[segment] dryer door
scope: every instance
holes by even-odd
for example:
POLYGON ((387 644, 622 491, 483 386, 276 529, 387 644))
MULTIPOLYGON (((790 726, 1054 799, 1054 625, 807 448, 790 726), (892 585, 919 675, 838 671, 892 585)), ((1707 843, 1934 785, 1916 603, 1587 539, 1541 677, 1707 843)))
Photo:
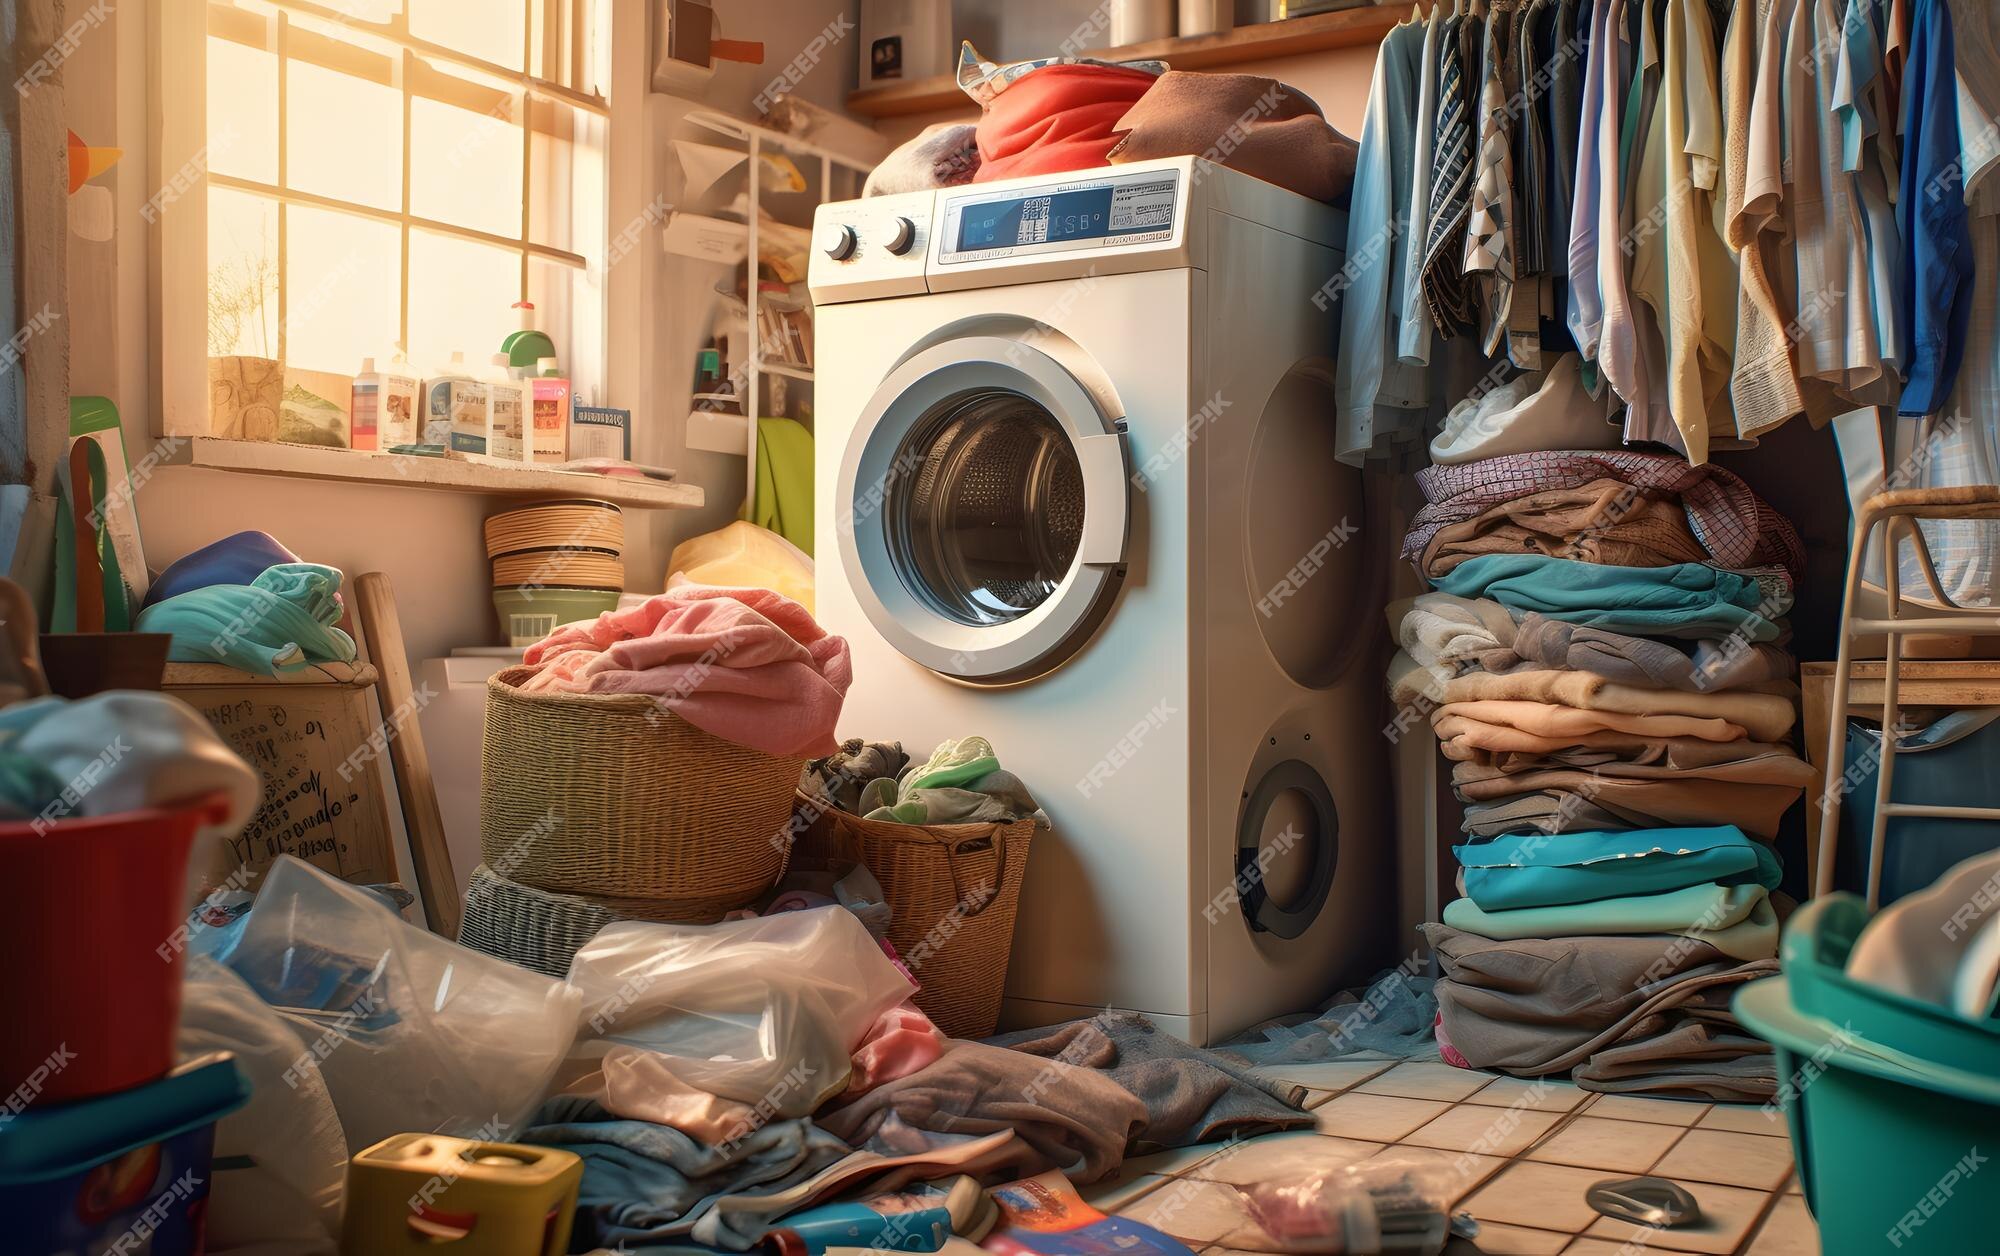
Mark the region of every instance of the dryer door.
POLYGON ((924 350, 891 373, 865 405, 842 460, 837 517, 840 552, 854 594, 879 633, 906 657, 947 677, 985 684, 1012 683, 1048 672, 1081 648, 1110 605, 1125 560, 1130 504, 1122 419, 1104 415, 1087 390, 1052 357, 1016 340, 968 336, 924 350))

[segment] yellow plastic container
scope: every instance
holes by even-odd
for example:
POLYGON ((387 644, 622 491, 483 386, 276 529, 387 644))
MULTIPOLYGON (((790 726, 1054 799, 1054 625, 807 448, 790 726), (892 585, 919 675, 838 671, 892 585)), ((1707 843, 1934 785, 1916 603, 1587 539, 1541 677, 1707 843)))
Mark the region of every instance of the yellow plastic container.
POLYGON ((342 1256, 377 1256, 394 1253, 428 1253, 433 1256, 554 1256, 567 1252, 583 1168, 579 1156, 561 1149, 415 1133, 396 1135, 352 1156, 348 1167, 341 1247, 342 1256))

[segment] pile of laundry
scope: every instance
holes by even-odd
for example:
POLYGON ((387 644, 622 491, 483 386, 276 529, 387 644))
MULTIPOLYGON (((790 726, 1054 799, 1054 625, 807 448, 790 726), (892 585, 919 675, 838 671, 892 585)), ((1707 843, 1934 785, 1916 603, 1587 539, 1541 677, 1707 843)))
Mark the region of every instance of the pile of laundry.
POLYGON ((1155 60, 1113 62, 1066 54, 999 65, 984 59, 968 40, 961 47, 957 82, 982 111, 978 124, 935 124, 891 153, 869 176, 863 195, 882 195, 1184 156, 1200 156, 1323 202, 1345 206, 1353 180, 1356 145, 1329 125, 1315 101, 1286 84, 1253 75, 1183 73, 1155 60))
POLYGON ((1517 452, 1429 467, 1417 477, 1429 504, 1415 517, 1403 550, 1435 590, 1389 608, 1400 647, 1389 678, 1403 728, 1427 716, 1465 807, 1458 898, 1426 930, 1445 971, 1437 986, 1440 1046, 1449 1061, 1530 1076, 1569 1072, 1586 1088, 1758 1100, 1774 1093, 1769 1046, 1743 1032, 1727 1010, 1732 987, 1776 970, 1779 821, 1813 776, 1789 744, 1798 701, 1785 619, 1804 554, 1792 526, 1727 470, 1634 450, 1517 452))
POLYGON ((1002 767, 988 739, 970 736, 942 741, 924 761, 913 761, 898 742, 882 743, 849 738, 835 754, 807 765, 800 788, 808 797, 829 807, 871 820, 916 825, 1007 823, 1033 818, 1038 828, 1049 828, 1049 819, 1020 778, 1002 767))
POLYGON ((168 659, 181 662, 220 663, 265 676, 296 671, 318 662, 352 662, 357 656, 356 643, 337 626, 346 610, 340 592, 344 574, 333 566, 304 562, 269 534, 248 530, 219 540, 177 559, 150 585, 143 608, 132 626, 139 632, 171 635, 168 659))

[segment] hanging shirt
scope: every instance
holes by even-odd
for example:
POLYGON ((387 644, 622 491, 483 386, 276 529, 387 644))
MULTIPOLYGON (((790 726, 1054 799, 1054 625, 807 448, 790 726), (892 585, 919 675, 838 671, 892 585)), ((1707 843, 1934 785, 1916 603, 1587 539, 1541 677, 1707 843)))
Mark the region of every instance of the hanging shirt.
POLYGON ((1909 367, 1898 408, 1906 417, 1934 414, 1950 393, 1963 353, 1970 311, 1972 260, 1964 193, 1951 13, 1944 0, 1916 0, 1912 12, 1911 45, 1905 72, 1903 109, 1907 138, 1897 216, 1902 238, 1903 298, 1898 305, 1900 339, 1908 346, 1909 367))
MULTIPOLYGON (((1625 440, 1680 444, 1665 395, 1665 355, 1657 321, 1665 309, 1665 269, 1661 254, 1665 188, 1658 178, 1663 165, 1664 121, 1655 111, 1645 134, 1636 134, 1631 124, 1648 95, 1647 78, 1657 87, 1660 68, 1653 16, 1655 0, 1621 4, 1614 0, 1611 29, 1606 35, 1629 50, 1630 75, 1622 84, 1606 79, 1604 124, 1598 137, 1606 187, 1600 203, 1598 281, 1605 309, 1599 358, 1606 379, 1626 403, 1625 440), (1638 21, 1623 20, 1629 10, 1639 13, 1638 21)), ((1623 54, 1606 64, 1609 71, 1628 58, 1623 54)))
POLYGON ((1438 46, 1444 19, 1442 6, 1434 6, 1426 26, 1420 57, 1413 157, 1409 196, 1404 212, 1409 246, 1403 251, 1404 269, 1402 282, 1408 298, 1398 332, 1397 353, 1399 360, 1412 365, 1426 365, 1430 362, 1433 324, 1421 285, 1428 232, 1432 167, 1436 147, 1438 46))
POLYGON ((1578 142, 1581 114, 1582 69, 1588 31, 1578 31, 1579 0, 1559 0, 1548 7, 1548 44, 1541 54, 1548 85, 1543 101, 1544 124, 1548 130, 1550 192, 1544 255, 1551 271, 1566 276, 1570 229, 1578 170, 1578 142))
POLYGON ((1408 21, 1392 29, 1380 47, 1358 150, 1348 221, 1348 243, 1335 388, 1337 457, 1358 464, 1369 455, 1386 452, 1392 442, 1420 437, 1427 385, 1423 369, 1403 364, 1391 350, 1404 302, 1415 295, 1403 292, 1403 255, 1397 249, 1410 246, 1400 210, 1407 204, 1420 55, 1425 29, 1408 21))
POLYGON ((1515 285, 1515 224, 1514 175, 1507 90, 1504 85, 1503 63, 1510 55, 1508 42, 1513 12, 1500 0, 1487 21, 1480 67, 1478 149, 1463 257, 1464 273, 1477 279, 1480 298, 1479 325, 1482 351, 1492 357, 1507 343, 1515 285))
MULTIPOLYGON (((2000 214, 2000 178, 1990 177, 2000 170, 2000 29, 1996 29, 1993 0, 1950 0, 1958 97, 1958 109, 1966 203, 1978 213, 2000 214)), ((1975 274, 1990 276, 1993 272, 1975 268, 1975 274)))
POLYGON ((1889 405, 1900 388, 1895 376, 1903 362, 1894 306, 1898 290, 1896 269, 1900 250, 1890 187, 1896 179, 1896 145, 1879 123, 1883 109, 1882 38, 1878 21, 1881 0, 1846 0, 1833 94, 1834 113, 1840 128, 1840 166, 1849 175, 1854 203, 1860 215, 1869 269, 1867 308, 1884 374, 1877 384, 1856 392, 1856 400, 1889 405))
MULTIPOLYGON (((1605 184, 1601 138, 1605 131, 1606 78, 1608 74, 1616 90, 1619 40, 1609 34, 1613 7, 1623 8, 1620 0, 1592 0, 1587 58, 1583 77, 1567 263, 1569 282, 1566 321, 1586 365, 1598 356, 1603 313, 1598 277, 1599 249, 1598 235, 1605 184)), ((1615 141, 1616 123, 1607 128, 1615 141)), ((1618 237, 1615 231, 1611 239, 1614 248, 1618 237)))
POLYGON ((1473 176, 1474 119, 1470 102, 1470 78, 1478 67, 1469 66, 1465 54, 1465 29, 1477 22, 1454 13, 1441 28, 1439 39, 1437 129, 1432 168, 1430 209, 1422 277, 1425 298, 1437 331, 1448 337, 1473 326, 1476 314, 1463 273, 1463 249, 1473 176))

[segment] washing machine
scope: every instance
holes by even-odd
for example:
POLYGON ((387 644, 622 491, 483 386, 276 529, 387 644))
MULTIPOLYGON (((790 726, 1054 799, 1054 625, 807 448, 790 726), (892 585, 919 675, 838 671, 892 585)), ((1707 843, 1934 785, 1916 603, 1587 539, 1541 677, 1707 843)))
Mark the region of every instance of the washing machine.
POLYGON ((1263 1018, 1314 1007, 1395 958, 1395 898, 1380 606, 1393 544, 1377 492, 1334 456, 1332 361, 1346 224, 1340 211, 1200 159, 1182 158, 820 206, 809 278, 817 310, 816 488, 819 619, 851 643, 855 678, 840 720, 842 735, 898 740, 919 756, 943 738, 980 734, 1037 795, 1054 827, 1035 836, 1019 905, 1002 1022, 1019 1027, 1132 1008, 1195 1044, 1220 1040, 1263 1018))

